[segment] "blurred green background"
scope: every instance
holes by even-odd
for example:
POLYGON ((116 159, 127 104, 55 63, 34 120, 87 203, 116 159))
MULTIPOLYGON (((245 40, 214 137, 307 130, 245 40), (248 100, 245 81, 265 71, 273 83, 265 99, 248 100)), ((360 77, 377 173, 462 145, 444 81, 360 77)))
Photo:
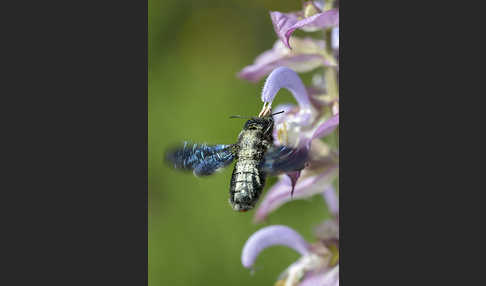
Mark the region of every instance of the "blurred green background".
MULTIPOLYGON (((301 0, 269 1, 175 1, 149 0, 148 46, 149 50, 149 107, 149 242, 149 285, 273 285, 280 273, 300 256, 292 250, 284 247, 274 247, 266 250, 258 258, 254 275, 242 266, 240 260, 242 248, 249 235, 268 224, 285 224, 300 232, 306 239, 313 241, 312 228, 321 222, 327 215, 323 198, 318 196, 306 201, 298 200, 283 206, 271 215, 266 223, 255 225, 252 221, 255 210, 244 213, 234 212, 228 204, 229 184, 233 165, 210 177, 197 178, 190 174, 172 170, 162 161, 167 147, 185 140, 215 144, 233 144, 244 123, 242 119, 227 119, 231 115, 256 115, 261 109, 260 93, 264 81, 254 84, 237 78, 236 74, 245 66, 251 64, 256 56, 271 47, 277 38, 273 31, 269 15, 269 10, 291 11, 300 9, 301 0)), ((280 91, 275 104, 294 101, 289 92, 280 91)), ((267 184, 265 190, 277 179, 271 179, 267 184)), ((304 82, 309 82, 310 78, 303 75, 304 82)))

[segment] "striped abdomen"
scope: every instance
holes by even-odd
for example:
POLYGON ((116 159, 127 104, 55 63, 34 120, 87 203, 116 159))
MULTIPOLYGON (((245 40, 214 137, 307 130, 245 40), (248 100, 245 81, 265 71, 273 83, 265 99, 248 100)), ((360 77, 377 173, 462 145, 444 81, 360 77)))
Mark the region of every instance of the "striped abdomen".
POLYGON ((263 171, 263 162, 265 153, 271 144, 266 136, 259 130, 245 130, 241 132, 238 142, 237 160, 232 176, 230 187, 230 203, 233 209, 239 211, 245 211, 254 207, 264 187, 266 175, 263 171))

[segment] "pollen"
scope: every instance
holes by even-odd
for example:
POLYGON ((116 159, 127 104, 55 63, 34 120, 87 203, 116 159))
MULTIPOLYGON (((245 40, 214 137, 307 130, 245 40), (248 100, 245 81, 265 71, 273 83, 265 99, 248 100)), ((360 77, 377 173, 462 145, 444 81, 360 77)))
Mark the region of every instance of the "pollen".
POLYGON ((311 3, 310 3, 306 5, 304 9, 304 17, 307 18, 314 15, 319 13, 320 11, 311 3))
POLYGON ((284 144, 288 144, 288 137, 287 126, 286 122, 283 122, 283 124, 280 124, 282 125, 278 127, 277 132, 277 137, 280 142, 284 144))

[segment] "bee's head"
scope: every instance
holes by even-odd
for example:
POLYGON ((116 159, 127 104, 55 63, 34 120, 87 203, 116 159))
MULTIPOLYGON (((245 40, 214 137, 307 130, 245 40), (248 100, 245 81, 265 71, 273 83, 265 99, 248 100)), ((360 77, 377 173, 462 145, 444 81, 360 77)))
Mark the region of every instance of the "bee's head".
MULTIPOLYGON (((245 130, 261 130, 266 134, 273 131, 274 124, 273 115, 282 113, 284 111, 282 111, 272 114, 271 112, 266 114, 267 115, 256 117, 251 117, 245 124, 243 128, 245 130)), ((234 115, 236 116, 232 116, 229 118, 245 118, 238 115, 234 115)))
POLYGON ((266 132, 270 131, 270 133, 273 129, 274 121, 272 116, 267 116, 263 117, 254 117, 247 121, 242 129, 247 130, 261 130, 266 133, 266 132))

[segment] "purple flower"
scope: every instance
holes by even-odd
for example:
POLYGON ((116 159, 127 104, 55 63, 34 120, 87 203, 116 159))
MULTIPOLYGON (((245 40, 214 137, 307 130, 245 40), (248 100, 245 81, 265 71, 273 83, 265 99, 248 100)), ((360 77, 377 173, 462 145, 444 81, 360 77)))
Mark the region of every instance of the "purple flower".
POLYGON ((293 47, 292 51, 279 40, 275 42, 272 49, 266 51, 256 58, 253 64, 246 67, 241 70, 238 75, 241 78, 254 82, 258 81, 277 67, 284 66, 288 67, 298 72, 307 72, 322 66, 337 66, 336 62, 325 57, 322 52, 325 48, 325 42, 321 40, 316 40, 309 38, 292 38, 291 41, 293 47))
POLYGON ((262 91, 262 100, 264 104, 260 116, 271 112, 271 105, 276 95, 280 89, 285 88, 291 92, 298 104, 298 108, 287 105, 291 110, 277 119, 274 131, 275 143, 304 149, 309 155, 310 159, 308 163, 313 172, 302 171, 291 172, 281 177, 280 182, 273 187, 262 201, 256 214, 255 221, 262 221, 268 213, 293 198, 294 191, 296 198, 306 198, 325 190, 308 187, 316 184, 317 180, 323 188, 330 184, 336 175, 337 163, 336 157, 332 154, 316 140, 316 144, 312 144, 314 139, 322 138, 332 132, 339 125, 339 114, 318 120, 319 113, 312 105, 307 90, 297 74, 291 69, 284 67, 278 67, 268 77, 262 91), (297 185, 297 179, 309 177, 306 182, 314 182, 297 185), (321 181, 325 177, 327 184, 323 185, 321 181), (318 147, 311 147, 314 145, 321 145, 318 147), (318 173, 314 172, 317 168, 318 173))
POLYGON ((325 197, 329 209, 332 213, 336 213, 336 201, 331 198, 329 194, 330 189, 334 190, 332 186, 332 182, 337 174, 337 164, 336 164, 329 167, 326 171, 316 175, 309 175, 305 169, 302 173, 302 178, 296 183, 293 196, 290 195, 292 187, 291 179, 285 175, 281 176, 279 181, 267 192, 256 211, 254 219, 255 222, 261 222, 266 219, 269 214, 270 213, 282 205, 295 199, 305 199, 317 194, 328 194, 328 197, 325 197))
POLYGON ((275 117, 275 127, 273 131, 274 144, 290 146, 298 149, 299 154, 305 154, 307 164, 304 169, 280 175, 278 182, 272 186, 260 203, 254 217, 255 222, 261 222, 274 210, 293 199, 303 199, 316 195, 321 195, 327 204, 331 217, 315 228, 316 242, 310 245, 295 231, 285 226, 271 226, 260 229, 250 237, 243 248, 242 261, 244 267, 251 268, 260 252, 273 245, 285 245, 297 251, 302 256, 283 272, 276 284, 280 286, 308 286, 312 285, 325 286, 339 286, 339 198, 333 184, 338 175, 339 165, 337 145, 319 140, 335 132, 339 125, 338 60, 339 46, 339 11, 332 8, 332 1, 322 5, 318 2, 306 1, 301 11, 287 13, 269 12, 276 33, 280 40, 275 43, 272 49, 261 54, 252 65, 246 67, 239 73, 239 77, 255 82, 268 74, 261 95, 263 106, 259 116, 263 116, 273 112, 285 111, 275 117), (298 104, 288 104, 278 105, 272 112, 272 103, 281 88, 289 89, 298 104), (299 38, 290 36, 297 28, 306 31, 325 31, 326 42, 309 38, 299 38), (296 72, 309 72, 318 67, 324 67, 324 73, 320 70, 312 76, 312 86, 306 87, 296 72))
POLYGON ((298 103, 298 107, 289 104, 279 107, 276 111, 285 110, 285 113, 276 118, 277 134, 279 129, 285 128, 287 132, 292 133, 289 139, 296 139, 291 142, 281 142, 281 138, 277 137, 278 142, 296 146, 299 142, 309 144, 312 139, 324 137, 334 130, 339 124, 339 114, 335 114, 327 120, 324 118, 318 122, 318 118, 319 112, 312 103, 316 101, 316 99, 311 98, 297 73, 291 69, 286 67, 280 67, 272 71, 273 72, 267 77, 262 91, 261 98, 264 105, 260 115, 268 113, 275 97, 280 89, 284 88, 290 91, 298 103), (285 127, 281 126, 285 123, 285 127))
POLYGON ((339 25, 339 13, 338 9, 331 9, 326 11, 315 14, 306 18, 302 18, 302 13, 296 12, 290 13, 270 12, 270 16, 276 33, 284 44, 289 48, 291 48, 290 42, 289 40, 292 33, 297 29, 302 29, 307 28, 307 31, 313 31, 317 29, 322 29, 335 27, 339 25))
POLYGON ((276 285, 320 285, 324 286, 331 285, 338 285, 339 277, 338 255, 337 248, 328 247, 322 240, 312 244, 307 243, 297 232, 288 227, 280 225, 275 225, 263 228, 256 232, 248 239, 243 248, 241 260, 244 267, 251 268, 254 264, 259 254, 265 249, 274 245, 283 245, 293 249, 299 253, 301 257, 284 271, 280 277, 276 285))
POLYGON ((259 253, 269 246, 276 245, 284 245, 289 247, 300 253, 302 255, 310 254, 310 245, 295 231, 285 226, 279 225, 274 225, 263 228, 253 234, 247 241, 243 249, 241 260, 244 267, 249 268, 253 265, 259 253))
MULTIPOLYGON (((261 98, 264 105, 260 115, 268 113, 275 97, 280 89, 284 88, 290 91, 298 103, 298 108, 296 108, 292 105, 285 105, 285 108, 280 107, 280 110, 285 110, 286 112, 278 117, 276 122, 278 130, 278 124, 286 123, 288 131, 297 131, 301 133, 302 140, 306 136, 310 138, 309 136, 314 133, 311 123, 315 122, 319 113, 313 105, 312 102, 316 102, 316 99, 310 98, 306 88, 297 73, 291 69, 286 67, 279 67, 272 71, 266 80, 262 91, 261 98), (301 131, 308 131, 305 134, 301 131)), ((333 126, 337 126, 338 120, 333 119, 333 122, 326 123, 327 125, 320 128, 329 128, 333 126)), ((317 137, 322 137, 322 132, 315 136, 317 137)), ((289 144, 297 145, 295 141, 289 144)))
POLYGON ((318 139, 326 136, 336 129, 339 123, 339 113, 326 117, 319 117, 320 113, 314 108, 305 87, 297 74, 291 69, 284 67, 278 67, 268 77, 263 88, 261 98, 265 105, 259 115, 267 114, 271 109, 271 105, 276 95, 281 88, 289 89, 297 102, 299 106, 287 105, 279 108, 289 111, 277 118, 274 133, 275 144, 282 144, 305 149, 309 154, 308 167, 301 172, 293 172, 280 176, 280 180, 268 191, 258 208, 254 218, 255 222, 260 222, 266 218, 270 212, 294 198, 299 199, 304 199, 323 192, 330 188, 333 181, 337 175, 338 165, 337 154, 332 152, 325 144, 318 139))
POLYGON ((307 125, 312 118, 313 112, 312 106, 305 87, 301 80, 295 71, 286 67, 280 67, 272 71, 272 72, 267 78, 264 85, 261 96, 262 102, 264 102, 264 108, 261 113, 268 112, 276 95, 280 89, 284 88, 289 90, 296 100, 300 107, 298 114, 291 118, 287 116, 286 120, 289 124, 291 121, 297 124, 303 125, 307 125))
POLYGON ((271 187, 266 193, 264 197, 261 201, 256 211, 254 218, 255 223, 261 222, 267 218, 270 213, 284 204, 296 199, 306 199, 317 194, 322 194, 327 204, 331 214, 337 215, 338 211, 338 197, 332 185, 338 174, 339 166, 337 154, 329 150, 327 146, 322 143, 318 143, 320 148, 319 149, 312 147, 309 151, 309 166, 299 173, 298 181, 292 178, 289 174, 281 175, 278 182, 271 187), (328 152, 330 153, 318 154, 323 152, 328 152))

